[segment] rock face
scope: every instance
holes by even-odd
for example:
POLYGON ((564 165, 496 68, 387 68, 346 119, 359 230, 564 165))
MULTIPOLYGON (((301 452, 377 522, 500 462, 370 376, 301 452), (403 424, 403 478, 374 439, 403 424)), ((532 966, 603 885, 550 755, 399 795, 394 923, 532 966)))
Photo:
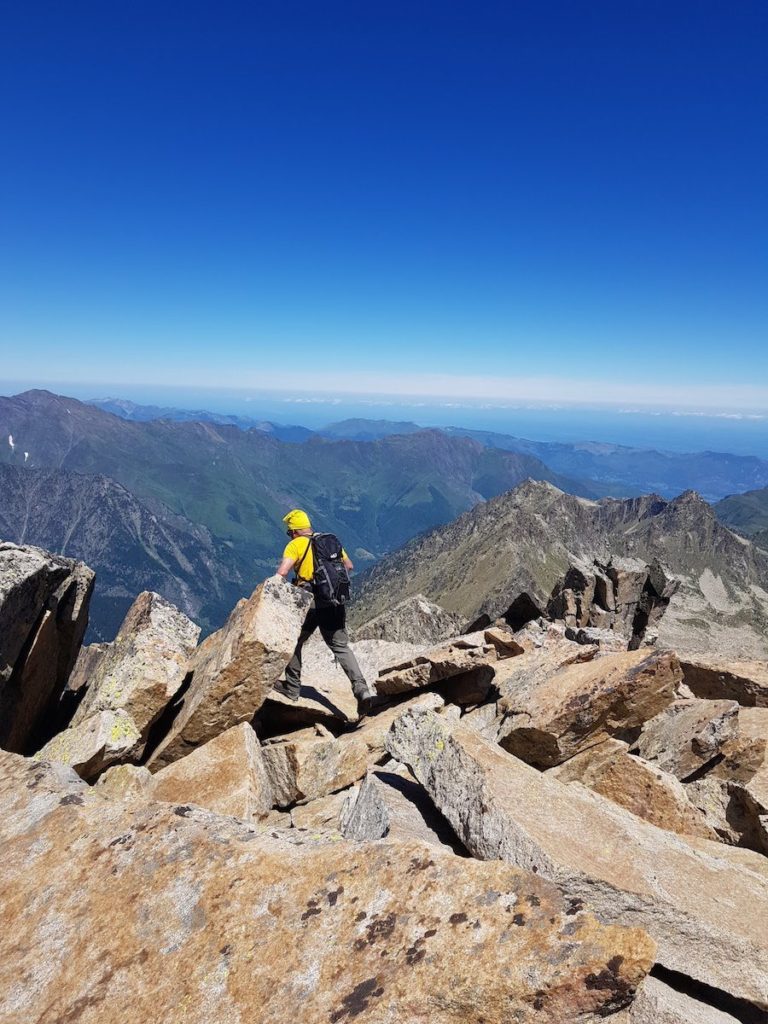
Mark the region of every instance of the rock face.
POLYGON ((505 718, 499 731, 499 741, 505 749, 539 768, 551 767, 605 738, 636 729, 672 702, 676 684, 683 678, 677 658, 671 653, 648 654, 638 651, 566 666, 550 675, 541 671, 540 660, 536 655, 523 655, 504 664, 496 673, 504 696, 498 705, 505 718))
POLYGON ((239 602, 223 628, 206 639, 197 650, 189 666, 192 673, 191 683, 168 734, 148 759, 149 767, 158 768, 171 763, 230 727, 252 719, 283 672, 294 650, 310 601, 307 593, 272 576, 257 587, 252 596, 239 602))
POLYGON ((641 930, 599 924, 591 914, 574 908, 546 881, 502 863, 482 864, 424 849, 420 844, 381 843, 355 847, 303 837, 300 845, 256 833, 244 825, 200 810, 156 804, 135 808, 106 800, 58 773, 5 754, 0 763, 0 820, 3 824, 3 865, 0 893, 7 925, 0 937, 0 981, 7 1024, 51 1024, 67 1019, 92 1024, 108 1019, 130 1024, 181 1018, 190 1024, 257 1019, 264 1024, 283 1024, 300 1012, 306 1020, 347 1024, 351 1021, 428 1020, 437 1024, 508 1024, 511 1015, 521 1024, 543 1021, 593 1024, 627 1004, 653 961, 653 944, 641 930), (497 949, 504 948, 504 969, 500 971, 497 949))
POLYGON ((691 835, 715 841, 719 838, 716 830, 707 824, 700 810, 691 802, 684 786, 676 777, 629 753, 627 743, 609 739, 578 754, 563 764, 550 770, 552 776, 563 783, 578 782, 609 799, 656 826, 684 835, 691 835))
POLYGON ((467 855, 446 820, 436 809, 415 779, 404 766, 392 761, 387 765, 370 772, 361 785, 350 793, 341 816, 341 831, 348 839, 371 840, 385 838, 420 842, 462 855, 467 855))
POLYGON ((685 682, 697 697, 712 700, 724 699, 737 701, 740 705, 747 706, 768 707, 768 666, 765 662, 745 661, 726 662, 722 659, 701 659, 683 660, 682 665, 685 682))
POLYGON ((153 799, 176 803, 190 803, 224 815, 229 815, 245 820, 266 816, 273 804, 273 796, 260 745, 250 725, 243 723, 228 730, 152 776, 153 783, 151 793, 153 799))
POLYGON ((94 714, 104 711, 123 711, 130 716, 142 736, 146 738, 149 728, 183 684, 188 664, 201 630, 176 608, 157 594, 146 591, 137 597, 112 644, 99 646, 97 655, 90 658, 94 663, 90 673, 87 665, 80 665, 78 676, 87 676, 87 690, 73 718, 73 725, 78 725, 94 714))
POLYGON ((88 607, 95 575, 81 563, 53 555, 38 548, 0 542, 0 747, 17 752, 30 753, 53 734, 50 726, 56 719, 56 704, 75 661, 88 622, 88 607))
POLYGON ((372 619, 357 628, 354 632, 355 640, 365 639, 424 645, 433 645, 456 635, 461 632, 462 621, 460 617, 446 611, 436 604, 427 600, 423 595, 417 594, 399 603, 383 614, 372 619))
POLYGON ((407 764, 473 856, 485 859, 503 859, 553 880, 576 906, 588 905, 605 920, 636 924, 646 928, 658 943, 658 963, 749 1002, 764 1012, 768 1007, 768 879, 718 859, 719 844, 708 844, 708 853, 693 849, 682 838, 653 826, 581 786, 565 785, 531 768, 462 725, 430 712, 411 711, 396 722, 387 741, 391 755, 407 764))

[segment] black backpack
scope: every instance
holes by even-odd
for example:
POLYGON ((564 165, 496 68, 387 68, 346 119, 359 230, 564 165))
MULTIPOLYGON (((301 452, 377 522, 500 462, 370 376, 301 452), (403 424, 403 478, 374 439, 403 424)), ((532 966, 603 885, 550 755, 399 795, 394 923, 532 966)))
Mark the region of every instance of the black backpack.
POLYGON ((314 570, 311 585, 317 607, 335 607, 344 606, 350 597, 350 582, 348 573, 344 563, 341 543, 335 535, 328 533, 313 533, 306 550, 312 549, 314 570))

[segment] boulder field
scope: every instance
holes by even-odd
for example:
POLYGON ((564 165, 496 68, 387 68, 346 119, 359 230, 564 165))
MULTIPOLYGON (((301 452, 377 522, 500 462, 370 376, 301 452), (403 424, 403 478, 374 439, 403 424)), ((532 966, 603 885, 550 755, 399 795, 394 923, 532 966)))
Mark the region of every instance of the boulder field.
POLYGON ((139 595, 113 643, 82 647, 93 575, 86 567, 37 549, 1 544, 0 554, 0 897, 0 1023, 285 1024, 299 1017, 311 1024, 598 1024, 764 1024, 768 1019, 768 747, 765 664, 699 656, 694 663, 638 637, 637 627, 606 634, 599 609, 610 603, 616 621, 653 622, 672 590, 662 567, 612 562, 588 575, 572 571, 558 592, 557 621, 531 620, 515 632, 505 620, 463 634, 456 619, 420 599, 403 602, 358 631, 353 646, 379 696, 371 715, 359 721, 348 683, 321 642, 308 646, 302 699, 295 705, 272 691, 293 651, 308 604, 308 597, 278 578, 267 579, 201 644, 197 626, 156 593, 139 595), (639 614, 621 587, 636 576, 648 594, 651 573, 658 600, 639 614))

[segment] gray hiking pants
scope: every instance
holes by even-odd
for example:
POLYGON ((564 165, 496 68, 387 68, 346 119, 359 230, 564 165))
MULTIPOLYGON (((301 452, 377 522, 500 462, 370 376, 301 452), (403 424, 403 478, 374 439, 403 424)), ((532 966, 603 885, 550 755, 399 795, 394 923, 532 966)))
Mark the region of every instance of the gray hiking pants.
POLYGON ((292 657, 285 671, 286 687, 298 695, 301 689, 302 647, 318 627, 326 644, 330 649, 351 683, 354 695, 359 701, 369 695, 370 691, 353 652, 351 651, 346 630, 346 610, 343 606, 327 608, 311 608, 308 612, 292 657))

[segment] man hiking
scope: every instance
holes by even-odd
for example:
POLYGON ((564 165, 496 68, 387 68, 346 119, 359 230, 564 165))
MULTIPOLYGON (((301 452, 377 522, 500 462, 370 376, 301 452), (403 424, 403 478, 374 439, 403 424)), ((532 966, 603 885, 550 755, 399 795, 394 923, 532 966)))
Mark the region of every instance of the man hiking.
POLYGON ((353 564, 335 536, 331 534, 314 534, 308 514, 300 509, 293 509, 283 519, 290 539, 276 573, 285 579, 294 571, 294 584, 311 589, 315 598, 302 627, 296 648, 285 672, 285 679, 275 684, 275 690, 292 701, 298 701, 301 688, 302 647, 318 627, 322 637, 351 682, 353 693, 357 699, 358 715, 363 718, 370 711, 375 695, 371 690, 350 647, 346 627, 346 597, 348 593, 348 581, 347 572, 353 569, 353 564), (323 578, 316 577, 316 567, 323 578))

